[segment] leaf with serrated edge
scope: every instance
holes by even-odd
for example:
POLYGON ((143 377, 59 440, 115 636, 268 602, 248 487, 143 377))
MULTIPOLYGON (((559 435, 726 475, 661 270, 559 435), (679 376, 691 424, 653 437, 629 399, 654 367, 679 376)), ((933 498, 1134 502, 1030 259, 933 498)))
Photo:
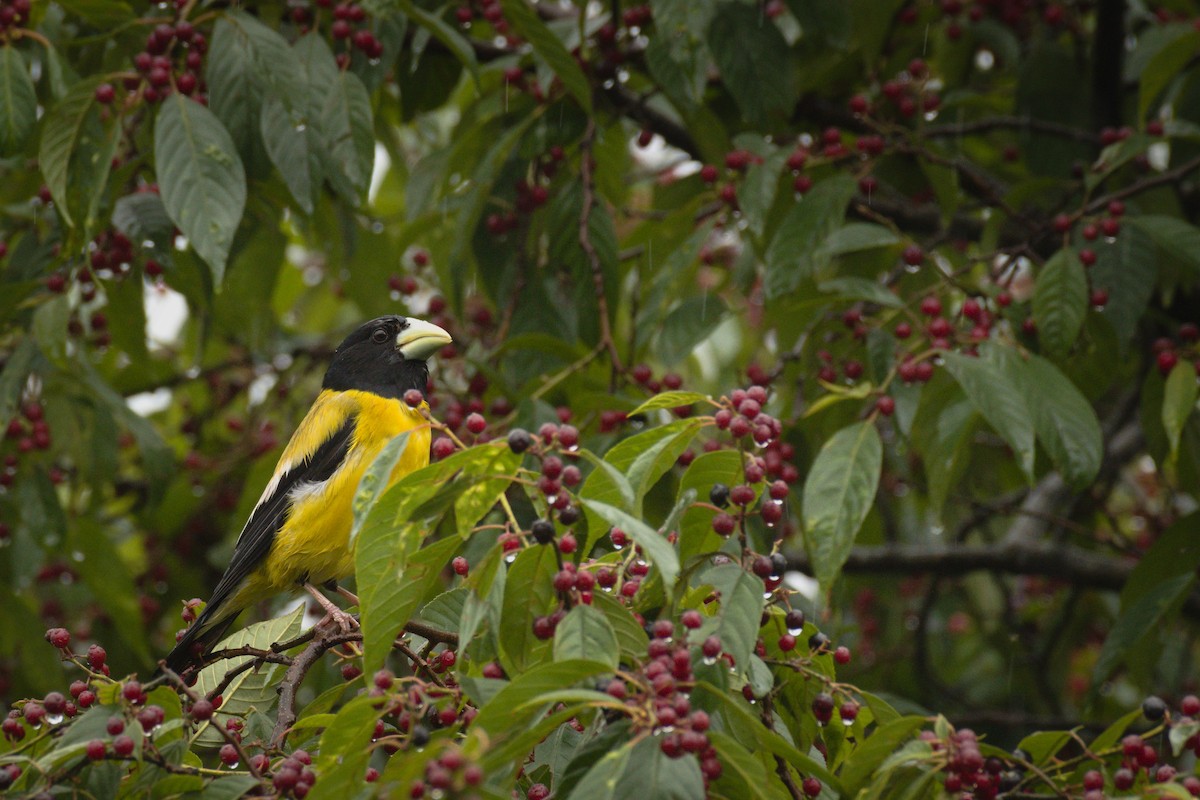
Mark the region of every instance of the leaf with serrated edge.
POLYGON ((724 650, 733 657, 738 674, 745 674, 749 667, 764 603, 764 585, 762 580, 736 564, 720 564, 705 570, 699 577, 701 584, 710 584, 720 593, 721 601, 714 615, 705 618, 694 640, 701 641, 709 635, 718 635, 724 650))
POLYGON ((983 357, 978 358, 950 352, 944 355, 946 368, 951 373, 972 403, 992 427, 1012 448, 1023 473, 1032 483, 1035 451, 1033 417, 1024 398, 1017 387, 1010 382, 1001 368, 983 357))
POLYGON ((554 660, 589 659, 606 663, 615 670, 618 665, 619 651, 615 632, 602 612, 588 605, 581 604, 571 609, 560 622, 555 631, 553 648, 554 660))
POLYGON ((37 99, 33 82, 30 76, 28 66, 16 47, 10 44, 6 44, 0 48, 0 156, 12 156, 20 151, 37 122, 37 99))
POLYGON ((994 347, 992 353, 1000 357, 1016 385, 1021 388, 1033 417, 1036 434, 1067 483, 1078 488, 1086 486, 1093 481, 1100 467, 1103 445, 1100 425, 1092 406, 1070 380, 1048 360, 1030 354, 1026 363, 1010 348, 994 347))
MULTIPOLYGON (((383 581, 365 590, 360 584, 361 618, 363 637, 363 670, 370 674, 382 666, 395 638, 415 613, 421 602, 436 586, 442 570, 459 544, 458 539, 449 538, 434 543, 420 549, 395 569, 386 573, 383 581)), ((405 525, 410 528, 419 528, 414 525, 405 525)))
POLYGON ((349 541, 352 546, 360 532, 364 522, 377 501, 387 488, 387 481, 396 465, 402 457, 408 445, 410 432, 406 431, 396 436, 387 443, 364 472, 360 481, 352 504, 353 518, 349 541))
MULTIPOLYGON (((283 677, 282 665, 268 664, 257 670, 249 670, 238 675, 224 690, 222 707, 216 718, 232 716, 244 717, 252 707, 262 711, 269 709, 278 697, 273 686, 283 677)), ((272 645, 293 639, 300 633, 305 607, 302 603, 286 616, 254 624, 236 632, 220 642, 213 650, 250 646, 266 650, 272 645)), ((215 689, 229 671, 250 660, 250 655, 220 661, 203 669, 199 675, 194 689, 205 696, 215 689)), ((196 734, 196 743, 208 747, 219 747, 225 739, 206 723, 196 734)))
POLYGON ((882 462, 882 444, 873 423, 865 421, 841 429, 823 445, 806 479, 803 494, 803 511, 805 523, 805 540, 817 579, 826 591, 831 587, 848 555, 858 531, 870 510, 878 484, 882 462))
POLYGON ((210 110, 175 91, 164 100, 155 125, 155 159, 160 192, 168 212, 198 253, 210 267, 215 285, 220 284, 235 231, 241 220, 246 198, 246 179, 242 163, 227 131, 210 110))
POLYGON ((103 81, 100 77, 77 83, 46 115, 46 122, 39 148, 39 164, 47 186, 50 190, 60 214, 68 225, 76 225, 69 212, 68 180, 71 158, 78 148, 90 112, 95 104, 95 89, 103 81))
POLYGON ((1087 310, 1087 281, 1082 263, 1074 250, 1063 248, 1046 262, 1037 278, 1033 301, 1033 316, 1037 324, 1038 338, 1049 353, 1056 358, 1065 357, 1077 339, 1087 310))

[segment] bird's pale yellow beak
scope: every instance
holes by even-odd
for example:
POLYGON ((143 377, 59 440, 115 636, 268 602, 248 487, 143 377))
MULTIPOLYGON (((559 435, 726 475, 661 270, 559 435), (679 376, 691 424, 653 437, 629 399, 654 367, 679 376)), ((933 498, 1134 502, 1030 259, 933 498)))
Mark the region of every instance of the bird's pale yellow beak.
POLYGON ((409 318, 406 326, 398 335, 396 339, 396 348, 406 360, 423 360, 429 358, 443 346, 452 342, 452 338, 445 330, 438 326, 422 320, 409 318))

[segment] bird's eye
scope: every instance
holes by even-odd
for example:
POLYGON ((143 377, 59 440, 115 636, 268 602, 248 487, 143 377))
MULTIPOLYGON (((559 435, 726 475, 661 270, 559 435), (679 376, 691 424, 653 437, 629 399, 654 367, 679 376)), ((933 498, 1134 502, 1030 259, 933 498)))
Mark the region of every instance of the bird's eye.
POLYGON ((386 330, 382 328, 378 328, 373 331, 371 338, 374 343, 381 344, 385 342, 390 338, 386 330))

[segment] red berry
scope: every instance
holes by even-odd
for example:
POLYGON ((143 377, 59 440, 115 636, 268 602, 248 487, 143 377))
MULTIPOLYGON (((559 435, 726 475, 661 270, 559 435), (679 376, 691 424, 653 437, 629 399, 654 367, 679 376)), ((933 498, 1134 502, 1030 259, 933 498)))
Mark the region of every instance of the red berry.
POLYGON ((194 703, 191 708, 191 714, 192 718, 198 721, 205 721, 212 718, 214 711, 213 704, 205 698, 201 698, 194 703))
POLYGON ((906 247, 902 254, 902 259, 908 266, 918 266, 923 263, 925 256, 924 251, 919 247, 915 245, 911 245, 906 247))
POLYGON ((1161 374, 1168 375, 1178 362, 1178 358, 1174 351, 1168 350, 1164 350, 1157 355, 1157 367, 1161 374))
POLYGON ((219 757, 222 763, 228 766, 232 766, 237 764, 239 760, 239 755, 236 748, 231 744, 226 743, 219 749, 219 757))
POLYGON ((895 410, 895 400, 891 396, 885 395, 878 398, 876 402, 876 408, 883 416, 891 416, 895 410))
POLYGON ((97 739, 93 739, 86 744, 86 755, 89 760, 96 761, 103 759, 107 753, 107 745, 103 740, 97 739))
POLYGON ((478 413, 471 413, 466 419, 465 423, 469 432, 476 435, 481 433, 487 428, 487 423, 484 417, 478 413))
POLYGON ((466 576, 469 571, 469 566, 467 561, 463 556, 458 556, 453 559, 452 564, 453 571, 460 576, 466 576))
POLYGON ((1097 256, 1095 251, 1089 248, 1084 248, 1079 251, 1078 255, 1081 262, 1085 267, 1089 267, 1095 264, 1097 260, 1097 256))
POLYGON ((135 742, 129 735, 117 735, 112 744, 114 754, 121 758, 125 758, 131 755, 135 748, 135 742))

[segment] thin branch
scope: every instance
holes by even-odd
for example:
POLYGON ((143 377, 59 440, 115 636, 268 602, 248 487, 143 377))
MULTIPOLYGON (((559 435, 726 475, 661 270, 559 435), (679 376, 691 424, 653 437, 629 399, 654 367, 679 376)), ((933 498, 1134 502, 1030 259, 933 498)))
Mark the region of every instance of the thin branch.
MULTIPOLYGON (((234 735, 220 720, 214 717, 208 724, 214 727, 226 742, 235 749, 241 762, 245 764, 250 774, 258 780, 262 780, 262 775, 245 750, 239 737, 234 735)), ((185 695, 194 703, 202 697, 193 691, 179 675, 166 666, 165 662, 159 661, 159 668, 176 690, 185 695)))
POLYGON ((1056 136, 1070 140, 1095 145, 1101 144, 1099 135, 1091 131, 1029 117, 1009 116, 996 116, 967 122, 929 126, 920 131, 924 138, 937 138, 958 137, 1000 130, 1028 131, 1056 136))

